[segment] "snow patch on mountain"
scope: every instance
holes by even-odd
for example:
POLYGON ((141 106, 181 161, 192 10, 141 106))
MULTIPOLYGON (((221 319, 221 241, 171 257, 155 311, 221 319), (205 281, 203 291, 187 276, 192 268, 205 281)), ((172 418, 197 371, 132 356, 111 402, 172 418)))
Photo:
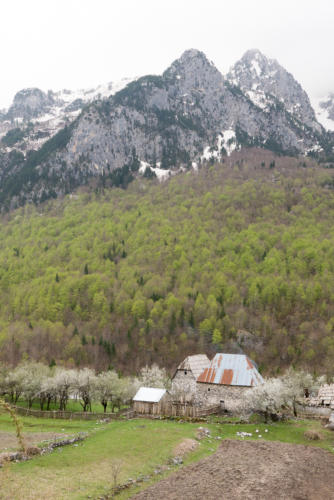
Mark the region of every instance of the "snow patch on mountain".
POLYGON ((215 145, 205 147, 203 152, 201 156, 201 160, 208 161, 214 159, 219 160, 225 155, 229 156, 237 148, 235 130, 229 129, 219 133, 214 144, 215 145))
POLYGON ((334 97, 331 101, 331 96, 326 97, 312 99, 313 108, 314 108, 317 119, 323 126, 327 130, 334 131, 334 119, 330 118, 330 110, 332 106, 334 110, 334 97))
POLYGON ((263 91, 259 90, 260 91, 256 91, 257 85, 253 84, 254 90, 253 89, 245 92, 248 97, 253 103, 253 104, 262 109, 265 110, 268 108, 268 99, 263 91))
POLYGON ((166 180, 177 173, 177 170, 165 169, 161 169, 160 166, 160 162, 158 162, 156 167, 151 166, 148 162, 142 161, 140 161, 139 173, 143 175, 145 174, 146 170, 146 169, 150 169, 156 176, 160 182, 166 180))
POLYGON ((228 156, 230 156, 232 152, 236 149, 236 135, 234 130, 230 129, 221 133, 222 139, 223 139, 222 144, 226 151, 228 156))

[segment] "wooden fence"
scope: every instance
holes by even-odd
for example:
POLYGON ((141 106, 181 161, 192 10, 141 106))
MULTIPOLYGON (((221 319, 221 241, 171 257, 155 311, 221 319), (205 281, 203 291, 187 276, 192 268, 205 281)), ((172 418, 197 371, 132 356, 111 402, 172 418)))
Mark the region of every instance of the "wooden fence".
POLYGON ((122 417, 123 418, 131 418, 133 412, 129 409, 123 409, 116 413, 111 413, 79 412, 62 411, 58 410, 50 411, 35 410, 17 406, 12 406, 17 414, 21 416, 32 416, 42 418, 66 419, 73 420, 71 419, 92 420, 115 419, 122 417))
POLYGON ((162 405, 157 405, 151 404, 149 408, 143 406, 125 409, 121 410, 116 413, 77 412, 55 410, 51 411, 30 409, 18 406, 12 406, 17 414, 21 416, 31 416, 41 418, 76 420, 74 419, 87 420, 121 419, 129 419, 135 417, 136 415, 156 415, 176 417, 188 417, 190 418, 205 417, 212 414, 220 413, 221 407, 219 405, 208 408, 204 408, 184 403, 167 402, 162 405))
POLYGON ((154 415, 158 416, 159 415, 169 417, 187 417, 192 418, 203 417, 220 412, 222 406, 218 405, 208 408, 204 408, 187 403, 180 403, 176 402, 166 401, 167 402, 159 403, 135 402, 134 406, 134 410, 136 414, 145 416, 154 415))

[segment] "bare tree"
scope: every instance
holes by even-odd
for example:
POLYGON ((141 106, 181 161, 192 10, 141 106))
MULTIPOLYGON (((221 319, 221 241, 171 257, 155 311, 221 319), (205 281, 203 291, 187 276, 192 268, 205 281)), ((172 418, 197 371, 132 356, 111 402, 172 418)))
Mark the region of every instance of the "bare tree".
POLYGON ((121 460, 113 460, 111 463, 111 474, 112 478, 113 488, 116 488, 118 484, 119 480, 119 476, 121 472, 123 463, 122 462, 121 460))

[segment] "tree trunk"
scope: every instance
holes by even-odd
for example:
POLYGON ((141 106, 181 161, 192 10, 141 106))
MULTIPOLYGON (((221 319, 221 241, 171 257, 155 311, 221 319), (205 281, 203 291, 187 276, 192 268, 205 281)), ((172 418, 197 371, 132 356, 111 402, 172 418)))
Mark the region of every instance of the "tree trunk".
POLYGON ((296 403, 297 402, 293 401, 293 412, 295 417, 297 417, 297 412, 296 403))

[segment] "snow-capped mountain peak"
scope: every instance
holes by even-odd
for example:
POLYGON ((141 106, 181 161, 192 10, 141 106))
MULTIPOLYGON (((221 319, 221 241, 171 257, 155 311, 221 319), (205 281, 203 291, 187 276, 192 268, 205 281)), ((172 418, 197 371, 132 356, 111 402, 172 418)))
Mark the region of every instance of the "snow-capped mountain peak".
MULTIPOLYGON (((0 117, 0 139, 4 138, 9 131, 16 127, 20 127, 22 131, 19 141, 15 142, 15 149, 24 152, 31 149, 35 150, 42 146, 47 140, 75 119, 86 105, 95 100, 107 98, 122 89, 135 78, 123 78, 122 80, 101 85, 94 88, 87 89, 71 90, 65 89, 55 92, 51 90, 45 92, 37 88, 29 88, 23 89, 15 94, 12 105, 6 110, 2 110, 0 117)), ((12 144, 7 144, 7 151, 11 149, 12 144)))
MULTIPOLYGON (((329 158, 333 151, 334 137, 319 124, 306 93, 292 75, 276 62, 255 49, 246 52, 225 78, 200 50, 189 49, 170 65, 162 75, 147 75, 133 81, 126 79, 117 84, 112 83, 92 89, 76 91, 43 92, 37 89, 26 89, 17 95, 10 109, 0 117, 1 152, 2 166, 0 170, 0 198, 6 206, 13 207, 29 201, 41 201, 67 192, 85 183, 92 177, 100 176, 117 185, 128 182, 138 171, 147 176, 154 175, 166 179, 174 172, 197 166, 203 162, 219 160, 244 147, 266 148, 281 154, 306 155, 310 153, 329 158), (58 131, 58 135, 47 142, 58 131)), ((331 111, 331 104, 328 99, 321 105, 328 115, 331 111)))
POLYGON ((281 102, 287 111, 292 114, 295 118, 304 123, 317 133, 321 133, 321 127, 317 121, 315 114, 308 97, 306 93, 290 73, 286 70, 274 59, 268 58, 257 49, 252 49, 247 51, 239 61, 232 67, 227 75, 227 79, 233 84, 241 88, 254 104, 264 109, 268 108, 268 112, 271 106, 281 102))

